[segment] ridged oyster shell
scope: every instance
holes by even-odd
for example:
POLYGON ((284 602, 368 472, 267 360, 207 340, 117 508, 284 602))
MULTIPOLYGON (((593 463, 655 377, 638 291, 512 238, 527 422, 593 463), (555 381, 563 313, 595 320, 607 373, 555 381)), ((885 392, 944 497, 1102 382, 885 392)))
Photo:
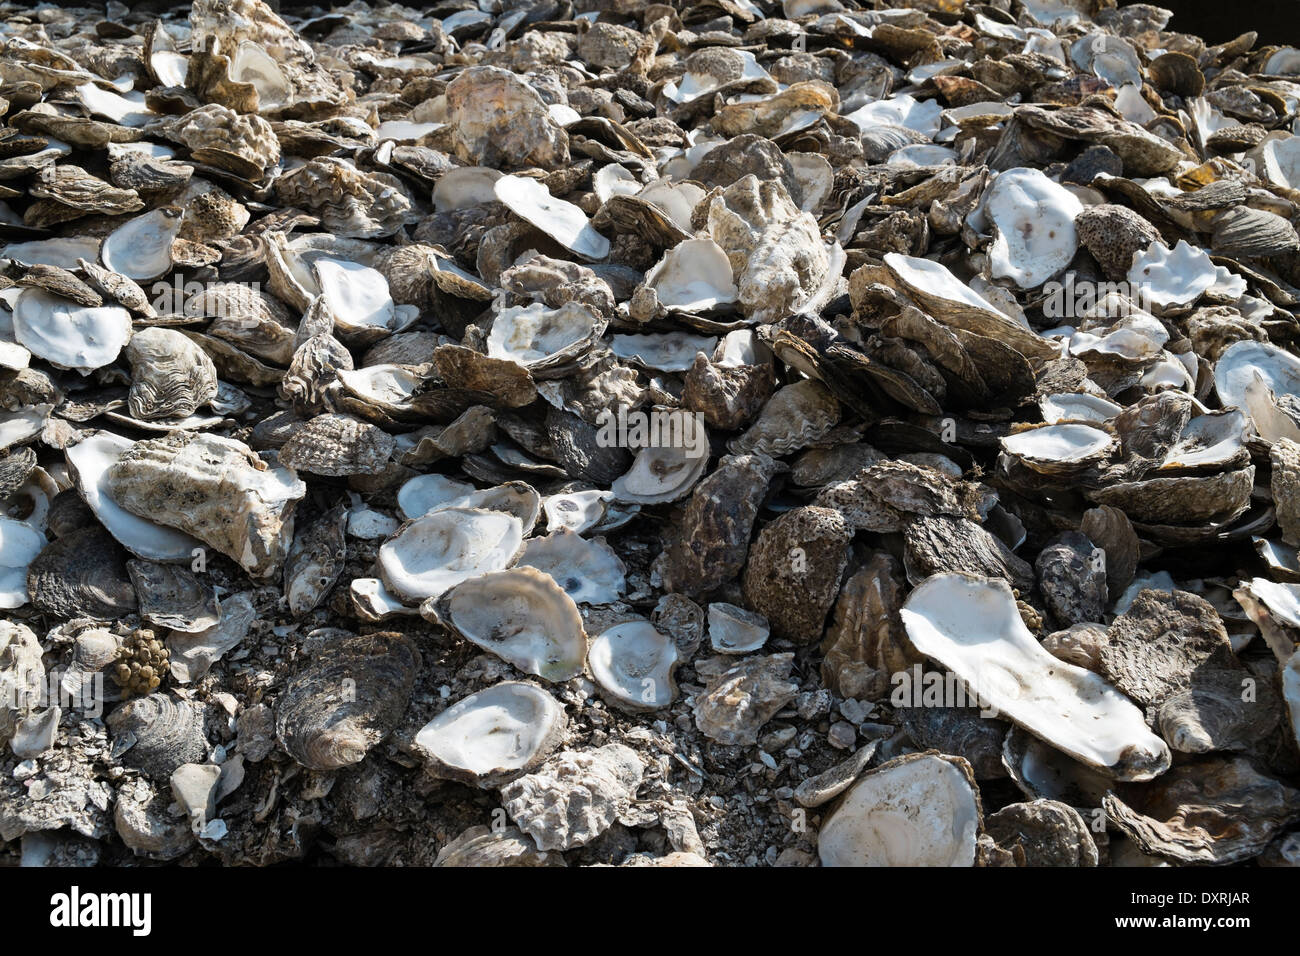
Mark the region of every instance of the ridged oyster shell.
POLYGON ((395 728, 403 714, 422 660, 413 640, 400 633, 388 632, 366 635, 328 638, 311 652, 311 658, 289 679, 275 705, 275 738, 292 758, 309 769, 324 771, 335 770, 362 761, 367 751, 395 728))

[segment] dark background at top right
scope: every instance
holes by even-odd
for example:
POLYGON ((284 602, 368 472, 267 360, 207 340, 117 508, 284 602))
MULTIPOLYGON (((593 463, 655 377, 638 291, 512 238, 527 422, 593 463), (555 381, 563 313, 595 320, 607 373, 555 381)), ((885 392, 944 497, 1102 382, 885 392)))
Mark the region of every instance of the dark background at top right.
POLYGON ((1287 44, 1300 45, 1300 0, 1162 0, 1151 0, 1157 5, 1174 11, 1175 15, 1168 28, 1201 36, 1212 44, 1226 41, 1252 29, 1259 33, 1258 46, 1287 44))

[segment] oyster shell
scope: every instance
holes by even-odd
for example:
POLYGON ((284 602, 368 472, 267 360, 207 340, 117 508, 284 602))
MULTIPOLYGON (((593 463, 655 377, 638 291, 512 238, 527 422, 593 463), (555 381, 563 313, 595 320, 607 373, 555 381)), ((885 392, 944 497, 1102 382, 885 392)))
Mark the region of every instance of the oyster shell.
POLYGON ((554 756, 534 772, 506 785, 501 792, 504 807, 512 820, 543 850, 565 850, 590 843, 609 828, 626 804, 631 801, 642 781, 644 767, 636 752, 621 744, 611 743, 592 751, 584 752, 565 751, 554 756))
POLYGON ((212 435, 173 431, 165 437, 138 442, 120 453, 104 474, 105 485, 114 502, 137 516, 147 517, 196 537, 235 561, 252 575, 264 577, 277 573, 292 541, 294 507, 306 493, 306 485, 285 468, 270 466, 239 441, 212 435))
POLYGON ((635 712, 664 709, 674 701, 677 690, 673 676, 678 656, 676 647, 672 639, 647 622, 630 621, 604 631, 592 639, 588 653, 588 664, 597 684, 607 699, 618 708, 635 712))
POLYGON ((960 758, 929 752, 900 757, 864 774, 838 802, 818 833, 817 850, 823 866, 974 866, 977 838, 983 824, 981 803, 970 766, 960 758))
POLYGON ((581 673, 588 651, 587 637, 576 605, 551 576, 533 568, 525 567, 482 573, 464 581, 422 606, 420 613, 443 622, 461 636, 524 671, 554 682, 567 680, 581 673))
POLYGON ((414 602, 437 597, 458 584, 510 566, 522 547, 523 527, 518 517, 498 511, 450 507, 422 515, 406 523, 380 548, 377 563, 384 584, 401 599, 414 602))
POLYGON ((322 641, 305 664, 290 677, 275 705, 275 732, 277 741, 295 761, 311 770, 330 771, 362 761, 367 751, 394 729, 402 717, 422 659, 413 641, 400 633, 386 632, 361 636, 344 636, 322 641))
POLYGON ((567 728, 567 721, 563 707, 546 691, 530 683, 505 681, 457 701, 424 726, 414 739, 430 775, 487 788, 496 788, 538 768, 563 741, 567 728))
POLYGON ((932 577, 913 591, 899 613, 914 648, 952 671, 997 712, 1070 755, 1121 780, 1149 780, 1168 769, 1171 755, 1164 742, 1150 733, 1139 709, 1095 674, 1053 658, 1034 639, 1019 616, 1011 589, 1002 581, 963 574, 943 574, 932 577), (993 646, 1001 648, 995 657, 989 654, 993 646))
POLYGON ((217 373, 212 361, 198 345, 174 330, 154 327, 141 330, 133 335, 126 349, 125 356, 132 369, 132 382, 127 401, 131 414, 137 418, 150 420, 185 418, 217 397, 217 373))
POLYGON ((167 780, 181 764, 202 762, 208 754, 208 743, 203 731, 202 709, 198 704, 163 693, 155 693, 125 702, 108 714, 106 722, 112 735, 111 746, 113 755, 126 765, 140 770, 155 781, 167 780))

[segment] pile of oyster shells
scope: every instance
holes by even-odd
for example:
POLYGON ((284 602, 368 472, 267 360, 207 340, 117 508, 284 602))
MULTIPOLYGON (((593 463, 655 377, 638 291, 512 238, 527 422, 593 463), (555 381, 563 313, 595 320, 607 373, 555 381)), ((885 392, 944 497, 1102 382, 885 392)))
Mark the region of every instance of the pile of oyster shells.
POLYGON ((1170 11, 1103 0, 509 0, 272 11, 260 0, 200 0, 159 20, 115 1, 98 8, 0 7, 0 862, 436 863, 440 865, 1298 865, 1300 857, 1300 51, 1250 34, 1217 46, 1169 29, 1170 11))

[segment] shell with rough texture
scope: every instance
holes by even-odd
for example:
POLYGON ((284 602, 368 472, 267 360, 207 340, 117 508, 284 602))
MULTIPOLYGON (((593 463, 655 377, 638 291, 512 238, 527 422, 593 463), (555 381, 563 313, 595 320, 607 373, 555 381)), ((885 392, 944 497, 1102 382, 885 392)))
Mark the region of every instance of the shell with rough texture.
POLYGON ((610 827, 623 809, 634 797, 644 775, 644 765, 636 752, 621 744, 611 743, 592 751, 579 752, 565 751, 552 758, 536 771, 502 787, 501 794, 503 805, 511 818, 542 850, 565 850, 590 843, 610 827))
POLYGON ((696 727, 709 738, 725 745, 751 746, 757 742, 759 730, 779 711, 793 699, 800 687, 789 679, 794 656, 791 652, 770 655, 749 657, 733 664, 724 658, 722 663, 710 669, 701 670, 702 664, 697 663, 697 671, 707 682, 704 691, 696 696, 693 707, 696 727))
POLYGON ((880 553, 847 580, 839 594, 823 645, 822 677, 826 685, 846 698, 880 700, 886 696, 891 686, 891 676, 922 660, 911 646, 897 613, 903 602, 901 569, 891 555, 880 553))
POLYGON ((34 608, 64 618, 85 617, 101 620, 117 620, 136 611, 137 598, 126 567, 124 549, 98 525, 75 530, 60 537, 44 549, 28 568, 27 586, 34 608))
POLYGON ((348 511, 345 502, 340 502, 309 523, 299 525, 284 565, 284 594, 291 614, 295 617, 302 617, 318 606, 339 578, 347 556, 346 537, 348 511))
POLYGON ((143 329, 132 336, 125 353, 132 370, 132 382, 128 398, 128 408, 134 417, 145 420, 187 417, 217 396, 217 373, 212 361, 198 345, 174 330, 156 327, 143 329))
POLYGON ((368 750, 395 729, 403 715, 422 660, 413 640, 400 633, 385 632, 359 636, 328 637, 311 654, 310 659, 290 677, 275 705, 276 739, 287 753, 306 768, 322 771, 336 770, 362 761, 368 750))
POLYGON ((569 161, 568 137, 552 118, 540 96, 519 76, 497 67, 477 66, 461 71, 446 89, 448 121, 453 130, 453 149, 458 157, 473 165, 500 167, 515 164, 555 169, 569 161))
POLYGON ((764 455, 723 457, 716 469, 697 486, 685 508, 682 518, 668 529, 664 549, 656 565, 666 589, 692 595, 704 594, 731 579, 744 567, 750 546, 750 537, 760 504, 775 473, 776 462, 764 455))
POLYGON ((24 624, 0 620, 0 688, 4 693, 0 695, 0 745, 8 744, 21 722, 31 715, 39 707, 45 680, 45 669, 42 659, 42 649, 34 633, 24 624))
POLYGON ((215 626, 222 617, 215 589, 205 583, 186 567, 134 559, 126 562, 126 567, 137 596, 141 616, 155 625, 185 632, 199 632, 215 626))
POLYGON ((176 768, 186 763, 202 762, 208 754, 208 745, 203 728, 203 714, 199 704, 164 693, 155 693, 123 703, 107 716, 106 722, 112 735, 111 754, 127 766, 139 769, 156 781, 167 780, 176 768))
POLYGON ((396 447, 395 439, 378 426, 344 415, 326 413, 293 428, 288 440, 280 449, 279 460, 286 467, 313 474, 329 476, 376 475, 385 470, 396 447))
POLYGON ((292 539, 293 513, 297 502, 306 494, 306 485, 285 468, 270 466, 240 441, 213 435, 173 432, 163 437, 136 442, 107 469, 107 487, 114 501, 127 511, 193 535, 232 559, 251 574, 262 578, 278 571, 292 539))

